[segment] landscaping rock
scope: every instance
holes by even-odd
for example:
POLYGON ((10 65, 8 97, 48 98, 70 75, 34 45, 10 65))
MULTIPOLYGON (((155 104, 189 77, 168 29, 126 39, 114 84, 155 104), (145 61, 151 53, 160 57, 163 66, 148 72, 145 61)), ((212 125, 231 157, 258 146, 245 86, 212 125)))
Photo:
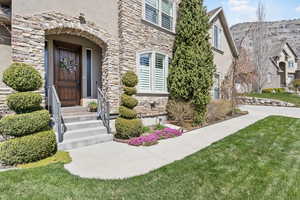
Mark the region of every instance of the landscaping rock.
POLYGON ((237 98, 239 104, 248 105, 255 105, 270 106, 287 107, 296 107, 295 104, 290 103, 278 100, 262 98, 252 97, 241 96, 237 98))

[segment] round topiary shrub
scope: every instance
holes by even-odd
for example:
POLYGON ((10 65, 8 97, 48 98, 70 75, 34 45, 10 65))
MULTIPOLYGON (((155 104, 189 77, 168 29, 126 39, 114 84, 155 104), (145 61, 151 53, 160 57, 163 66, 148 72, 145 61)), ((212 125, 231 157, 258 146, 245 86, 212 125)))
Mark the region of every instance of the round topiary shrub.
POLYGON ((9 108, 17 113, 26 113, 38 110, 42 109, 41 108, 40 104, 42 103, 42 97, 40 94, 31 92, 19 92, 21 93, 17 93, 9 95, 7 99, 7 104, 9 108))
POLYGON ((124 87, 123 89, 125 94, 131 96, 136 94, 137 92, 136 88, 128 87, 124 87))
POLYGON ((138 84, 138 78, 136 74, 134 72, 130 71, 126 73, 122 78, 122 82, 125 86, 133 88, 134 87, 138 84))
POLYGON ((31 66, 26 64, 20 63, 13 63, 3 74, 3 82, 10 87, 17 91, 22 92, 38 90, 40 88, 41 88, 43 83, 42 78, 39 72, 31 66))
POLYGON ((49 129, 50 117, 50 113, 46 110, 40 110, 42 111, 38 111, 30 113, 17 115, 10 115, 3 118, 0 122, 0 132, 4 135, 9 136, 20 137, 28 135, 37 132, 47 129, 49 129))
POLYGON ((137 84, 138 82, 138 78, 134 72, 127 72, 122 78, 122 82, 124 85, 124 92, 126 93, 121 96, 121 105, 119 109, 119 114, 120 114, 119 118, 117 118, 115 125, 117 134, 115 136, 116 138, 123 139, 129 139, 133 137, 137 137, 141 135, 143 131, 143 125, 140 119, 136 119, 137 115, 136 111, 132 110, 138 105, 138 100, 131 96, 135 94, 136 94, 136 89, 134 88, 137 84))
POLYGON ((48 157, 54 154, 57 150, 56 137, 53 131, 49 131, 50 115, 47 110, 36 111, 41 109, 42 97, 41 95, 30 91, 38 90, 42 85, 42 79, 40 73, 32 67, 28 65, 19 63, 15 63, 8 69, 4 72, 3 79, 6 84, 19 92, 14 94, 9 95, 7 99, 7 106, 18 114, 5 117, 0 121, 0 131, 2 135, 16 137, 0 143, 0 163, 7 165, 13 165, 34 162, 48 157))
POLYGON ((5 165, 13 165, 34 162, 46 158, 50 156, 54 155, 57 149, 55 132, 51 131, 45 131, 41 132, 31 135, 13 139, 0 143, 0 153, 1 163, 5 165))
POLYGON ((137 117, 137 114, 135 110, 129 109, 123 106, 121 106, 120 105, 119 110, 120 117, 127 119, 133 119, 137 117))
POLYGON ((131 96, 124 94, 121 96, 121 105, 122 105, 130 109, 132 109, 138 105, 138 100, 134 98, 131 96))
POLYGON ((143 125, 140 119, 131 119, 117 118, 115 123, 116 129, 117 134, 114 136, 120 139, 129 139, 133 137, 138 137, 142 134, 143 130, 143 125))

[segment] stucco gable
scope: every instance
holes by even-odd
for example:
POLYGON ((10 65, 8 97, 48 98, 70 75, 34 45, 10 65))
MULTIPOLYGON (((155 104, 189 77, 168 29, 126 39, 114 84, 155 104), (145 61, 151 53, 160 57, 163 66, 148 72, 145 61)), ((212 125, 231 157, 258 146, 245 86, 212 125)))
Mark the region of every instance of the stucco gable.
POLYGON ((219 19, 222 25, 227 42, 229 44, 232 54, 234 57, 238 57, 238 51, 229 28, 228 23, 226 18, 222 7, 220 7, 208 12, 208 16, 210 17, 209 22, 213 24, 217 19, 219 19))

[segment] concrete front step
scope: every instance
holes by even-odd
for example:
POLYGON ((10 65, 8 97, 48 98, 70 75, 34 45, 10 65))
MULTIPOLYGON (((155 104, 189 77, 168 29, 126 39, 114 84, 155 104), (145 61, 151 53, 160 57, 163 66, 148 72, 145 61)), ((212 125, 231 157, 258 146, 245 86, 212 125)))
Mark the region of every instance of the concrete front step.
POLYGON ((99 128, 103 127, 103 125, 102 121, 98 120, 94 120, 90 121, 83 121, 68 123, 65 124, 66 128, 66 131, 70 131, 82 129, 91 128, 99 128))
POLYGON ((97 116, 96 114, 92 114, 76 115, 69 115, 71 116, 65 115, 63 113, 63 117, 64 123, 80 122, 87 121, 93 121, 97 120, 97 116))
POLYGON ((113 136, 108 134, 106 129, 103 125, 102 121, 97 120, 97 114, 95 113, 88 112, 86 107, 77 106, 75 107, 62 107, 62 115, 65 127, 66 127, 66 131, 64 134, 62 143, 58 144, 58 148, 61 150, 69 150, 105 142, 113 140, 113 136))
POLYGON ((64 141, 73 140, 71 139, 76 139, 99 135, 106 134, 107 134, 107 132, 106 128, 102 126, 103 127, 90 128, 80 129, 76 130, 68 131, 64 133, 64 141))
POLYGON ((74 106, 76 107, 62 107, 62 113, 72 113, 76 112, 74 113, 83 112, 88 112, 88 108, 86 107, 78 106, 74 106))
POLYGON ((101 135, 86 137, 82 138, 78 138, 69 140, 66 140, 62 143, 58 144, 58 149, 61 150, 69 150, 78 148, 92 145, 100 143, 108 142, 113 140, 113 135, 109 134, 99 134, 101 135))

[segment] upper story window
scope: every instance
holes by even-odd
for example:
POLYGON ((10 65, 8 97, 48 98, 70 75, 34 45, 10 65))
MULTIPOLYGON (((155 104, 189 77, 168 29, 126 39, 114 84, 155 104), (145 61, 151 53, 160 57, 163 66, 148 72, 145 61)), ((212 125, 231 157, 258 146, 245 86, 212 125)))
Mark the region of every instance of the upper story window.
POLYGON ((172 31, 174 31, 174 12, 174 4, 172 0, 144 0, 145 2, 145 11, 144 16, 145 20, 146 20, 163 28, 172 31))
POLYGON ((289 68, 293 68, 294 66, 294 61, 289 61, 288 64, 289 68))
POLYGON ((222 50, 222 29, 220 28, 216 25, 214 25, 213 28, 213 47, 219 50, 222 50))
POLYGON ((138 54, 138 68, 139 84, 138 86, 139 92, 154 93, 167 93, 167 84, 168 68, 170 60, 170 58, 166 55, 160 53, 154 52, 146 52, 148 53, 144 53, 138 54))

